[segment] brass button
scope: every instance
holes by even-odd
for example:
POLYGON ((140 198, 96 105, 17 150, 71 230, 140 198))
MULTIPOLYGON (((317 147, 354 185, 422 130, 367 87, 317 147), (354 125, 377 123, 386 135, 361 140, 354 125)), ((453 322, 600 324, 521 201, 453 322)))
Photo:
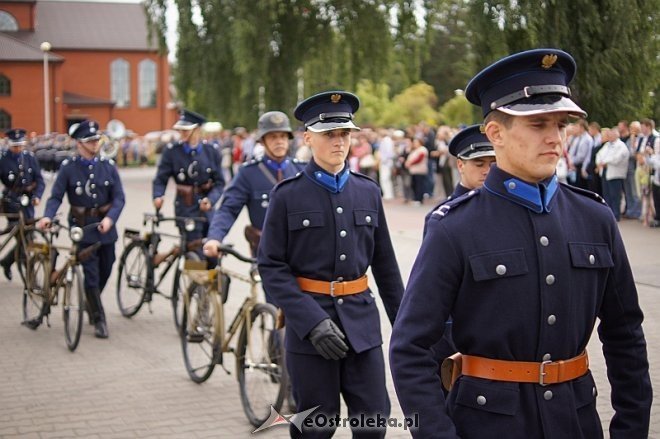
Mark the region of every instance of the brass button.
POLYGON ((590 256, 589 254, 589 262, 591 265, 595 264, 595 257, 592 253, 590 256))
POLYGON ((547 353, 543 355, 542 361, 551 361, 551 354, 549 353, 547 353))
POLYGON ((339 257, 340 262, 341 261, 345 261, 346 260, 346 256, 345 254, 341 254, 339 257))
POLYGON ((502 275, 506 274, 507 269, 505 265, 504 265, 501 264, 496 266, 496 272, 498 275, 502 275))
POLYGON ((308 227, 310 225, 310 221, 308 219, 304 219, 302 223, 302 224, 304 227, 308 227))
POLYGON ((365 218, 365 220, 367 223, 371 223, 372 221, 372 220, 371 216, 367 215, 365 218))
POLYGON ((340 206, 336 208, 336 212, 339 214, 343 213, 343 208, 340 206))
POLYGON ((556 322, 556 316, 554 315, 550 315, 547 319, 547 323, 550 325, 554 325, 556 322))
POLYGON ((553 394, 552 391, 548 390, 546 391, 545 391, 543 395, 544 399, 548 401, 552 399, 553 398, 553 394))
POLYGON ((344 301, 344 299, 343 298, 339 298, 337 301, 338 306, 339 305, 342 305, 344 301))
POLYGON ((342 237, 343 238, 347 236, 347 232, 345 230, 341 230, 339 234, 341 238, 342 237))
POLYGON ((487 401, 485 397, 486 396, 480 395, 477 398, 477 404, 482 406, 486 404, 487 401))
POLYGON ((549 245, 549 239, 545 236, 541 236, 539 240, 541 245, 544 246, 544 247, 549 245))
POLYGON ((553 285, 555 283, 555 279, 554 275, 550 274, 547 276, 546 277, 546 284, 549 285, 553 285))

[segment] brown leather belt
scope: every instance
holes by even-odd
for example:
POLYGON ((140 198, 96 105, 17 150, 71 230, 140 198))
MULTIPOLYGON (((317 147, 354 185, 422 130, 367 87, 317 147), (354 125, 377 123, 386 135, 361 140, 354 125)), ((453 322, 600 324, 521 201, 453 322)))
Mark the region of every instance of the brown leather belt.
POLYGON ((583 353, 571 359, 559 361, 529 362, 498 360, 467 355, 462 355, 462 374, 464 375, 499 381, 527 383, 536 383, 542 386, 570 381, 586 374, 589 368, 589 362, 587 352, 583 353))
POLYGON ((351 281, 325 281, 317 280, 301 277, 296 278, 299 286, 303 291, 329 295, 332 296, 339 296, 357 294, 363 292, 368 289, 368 278, 366 274, 361 277, 351 281))

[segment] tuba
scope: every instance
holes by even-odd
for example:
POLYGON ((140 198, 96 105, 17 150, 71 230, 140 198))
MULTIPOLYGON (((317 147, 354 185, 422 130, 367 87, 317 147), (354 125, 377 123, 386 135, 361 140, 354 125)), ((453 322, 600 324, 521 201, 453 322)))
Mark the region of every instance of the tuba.
POLYGON ((119 120, 113 119, 108 122, 105 133, 101 137, 99 141, 100 147, 99 151, 102 157, 111 159, 115 158, 119 150, 121 139, 126 135, 126 129, 124 124, 119 120))

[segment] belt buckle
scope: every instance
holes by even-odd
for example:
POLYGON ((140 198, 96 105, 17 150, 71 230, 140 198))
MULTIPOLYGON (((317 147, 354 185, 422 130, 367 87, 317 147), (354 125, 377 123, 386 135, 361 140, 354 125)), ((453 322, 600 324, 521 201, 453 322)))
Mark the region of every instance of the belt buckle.
POLYGON ((549 360, 541 362, 539 372, 539 380, 538 384, 544 387, 548 385, 548 384, 544 382, 544 378, 547 373, 545 371, 545 366, 548 364, 552 363, 552 361, 549 360))
POLYGON ((330 295, 331 297, 335 297, 335 284, 339 281, 334 280, 332 281, 330 281, 330 295))
POLYGON ((523 89, 523 93, 525 98, 528 98, 532 96, 529 92, 529 86, 525 86, 523 89))

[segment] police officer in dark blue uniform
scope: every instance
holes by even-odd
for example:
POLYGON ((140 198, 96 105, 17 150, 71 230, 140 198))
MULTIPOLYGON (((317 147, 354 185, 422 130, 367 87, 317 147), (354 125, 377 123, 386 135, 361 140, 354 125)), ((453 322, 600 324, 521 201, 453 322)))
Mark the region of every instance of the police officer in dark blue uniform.
POLYGON ((446 203, 433 214, 412 272, 392 334, 390 360, 396 391, 405 415, 419 414, 419 427, 412 436, 423 438, 603 438, 603 431, 596 409, 597 392, 585 350, 597 319, 612 391, 611 400, 615 415, 610 424, 610 438, 647 438, 652 397, 644 332, 641 325, 643 317, 625 249, 612 213, 596 194, 558 183, 554 168, 562 152, 568 115, 586 115, 570 98, 569 84, 577 69, 571 55, 557 49, 537 49, 508 56, 485 69, 469 83, 465 93, 469 101, 483 108, 485 131, 497 154, 497 165, 492 168, 482 188, 446 203), (445 400, 430 347, 441 338, 449 314, 453 317, 453 339, 462 356, 462 373, 445 400))
MULTIPOLYGON (((181 110, 180 118, 173 127, 181 136, 180 141, 168 144, 163 151, 153 183, 153 189, 152 193, 154 205, 158 211, 162 206, 163 198, 169 178, 175 178, 177 193, 175 203, 175 216, 195 218, 206 217, 207 221, 203 223, 197 222, 194 230, 190 232, 186 231, 182 222, 177 224, 181 233, 185 233, 189 242, 200 240, 206 235, 213 213, 212 207, 220 199, 224 186, 224 181, 221 174, 217 153, 211 144, 200 141, 200 127, 207 120, 202 116, 189 110, 181 110)), ((198 252, 201 257, 201 245, 198 252)))
MULTIPOLYGON (((34 217, 34 207, 39 205, 45 186, 38 161, 33 153, 24 149, 27 144, 26 129, 12 129, 5 132, 8 142, 9 150, 2 151, 0 162, 0 179, 4 186, 2 193, 2 208, 5 213, 18 213, 20 207, 27 219, 34 217), (25 195, 29 198, 29 205, 21 207, 21 198, 25 195)), ((14 262, 15 254, 15 247, 0 261, 5 276, 8 280, 12 279, 11 266, 14 262)), ((16 224, 17 220, 11 218, 8 222, 8 227, 12 227, 16 224)))
POLYGON ((245 163, 223 195, 220 206, 214 215, 208 234, 208 240, 204 246, 204 254, 215 258, 218 254, 218 246, 230 230, 243 207, 247 206, 251 224, 245 228, 245 235, 250 243, 252 254, 255 256, 269 201, 269 195, 274 186, 285 178, 292 177, 303 170, 303 164, 294 159, 288 157, 289 143, 293 137, 289 120, 285 113, 278 111, 272 111, 263 114, 259 119, 258 126, 257 140, 262 142, 265 149, 265 154, 262 158, 245 163))
POLYGON ((90 257, 82 262, 84 272, 86 300, 91 323, 95 325, 95 337, 100 338, 108 338, 108 332, 105 314, 101 298, 101 294, 110 276, 115 259, 115 243, 118 238, 116 223, 126 203, 122 184, 114 160, 98 157, 100 132, 98 122, 91 120, 86 120, 70 128, 70 136, 77 141, 77 155, 63 162, 58 173, 45 208, 44 216, 39 223, 39 227, 47 228, 58 210, 66 193, 70 206, 68 220, 70 225, 84 228, 85 233, 81 241, 81 250, 97 242, 102 244, 90 257), (98 228, 84 227, 94 223, 99 223, 98 228))
MULTIPOLYGON (((389 415, 390 404, 386 389, 379 314, 365 273, 370 266, 390 321, 394 322, 403 291, 403 286, 388 230, 378 185, 368 177, 350 171, 346 159, 350 147, 351 131, 358 130, 352 119, 359 106, 359 99, 351 93, 337 91, 317 94, 299 103, 294 116, 305 124, 304 140, 313 150, 313 159, 298 176, 283 181, 272 190, 257 261, 264 287, 286 315, 286 359, 298 412, 320 406, 310 417, 318 421, 313 428, 304 427, 302 437, 331 437, 337 425, 329 423, 322 429, 322 417, 333 418, 340 413, 340 394, 347 402, 349 417, 389 415)), ((354 437, 384 437, 385 428, 366 431, 353 428, 354 437)), ((300 436, 298 430, 291 428, 292 437, 300 436)))
MULTIPOLYGON (((493 146, 482 131, 483 125, 473 125, 462 130, 453 137, 448 146, 449 152, 457 158, 457 166, 460 176, 460 180, 453 193, 430 211, 425 218, 423 235, 425 235, 428 221, 434 212, 444 204, 465 194, 472 190, 482 187, 492 165, 496 160, 493 146)), ((432 347, 434 356, 440 363, 446 358, 454 354, 456 349, 451 336, 452 324, 451 319, 447 321, 442 340, 432 347)))

